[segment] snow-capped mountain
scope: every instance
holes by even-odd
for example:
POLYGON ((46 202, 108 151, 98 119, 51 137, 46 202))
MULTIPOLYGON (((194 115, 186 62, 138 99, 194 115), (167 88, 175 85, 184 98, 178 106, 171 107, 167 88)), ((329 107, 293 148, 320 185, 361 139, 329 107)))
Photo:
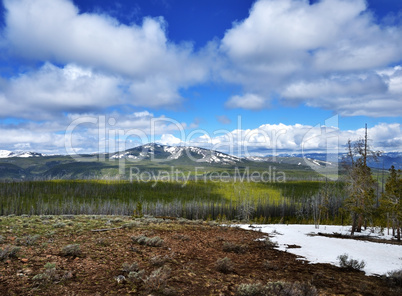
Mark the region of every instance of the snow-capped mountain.
POLYGON ((242 159, 237 157, 226 154, 218 151, 205 149, 203 148, 188 146, 169 146, 152 143, 130 149, 125 151, 112 154, 109 158, 112 159, 116 159, 123 158, 135 160, 154 160, 158 161, 181 160, 189 160, 194 162, 216 164, 231 165, 242 162, 242 159))
POLYGON ((8 158, 17 157, 24 158, 35 157, 39 157, 44 156, 43 154, 34 152, 22 151, 16 151, 0 150, 0 158, 8 158))
POLYGON ((247 157, 244 158, 250 161, 259 162, 264 162, 269 161, 269 157, 252 156, 251 156, 247 157))

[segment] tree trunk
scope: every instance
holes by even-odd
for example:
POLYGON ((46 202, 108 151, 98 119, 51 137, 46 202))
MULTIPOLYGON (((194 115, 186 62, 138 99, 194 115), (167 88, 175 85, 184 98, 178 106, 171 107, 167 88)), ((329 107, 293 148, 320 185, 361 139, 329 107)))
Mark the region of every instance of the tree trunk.
POLYGON ((392 236, 395 237, 395 222, 393 218, 392 223, 392 236))
POLYGON ((387 213, 387 235, 389 235, 389 213, 387 213))
POLYGON ((358 223, 356 231, 360 233, 361 231, 361 230, 363 223, 363 215, 361 214, 359 214, 358 221, 358 223))
POLYGON ((353 219, 352 226, 351 234, 353 237, 356 227, 357 222, 356 215, 354 212, 353 217, 353 219))

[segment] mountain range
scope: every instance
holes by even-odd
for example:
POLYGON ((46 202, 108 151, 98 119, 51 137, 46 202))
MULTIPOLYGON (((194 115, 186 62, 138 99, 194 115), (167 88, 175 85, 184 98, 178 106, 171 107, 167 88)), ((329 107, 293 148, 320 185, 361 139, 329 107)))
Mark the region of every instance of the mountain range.
MULTIPOLYGON (((120 164, 124 163, 127 170, 134 166, 146 171, 165 170, 171 167, 179 168, 184 171, 191 171, 196 167, 205 167, 210 171, 221 171, 225 170, 231 172, 238 168, 259 171, 265 170, 269 167, 286 172, 290 176, 299 178, 316 177, 322 168, 338 170, 338 164, 346 155, 329 155, 317 153, 303 154, 293 154, 261 157, 257 156, 243 157, 238 157, 218 151, 190 146, 171 146, 152 143, 122 151, 108 154, 95 154, 79 155, 79 161, 74 156, 62 155, 49 155, 33 152, 0 150, 0 179, 42 179, 65 178, 110 178, 121 177, 120 164)), ((398 169, 402 169, 402 153, 384 153, 377 162, 370 162, 371 167, 381 169, 388 169, 392 164, 398 169)))

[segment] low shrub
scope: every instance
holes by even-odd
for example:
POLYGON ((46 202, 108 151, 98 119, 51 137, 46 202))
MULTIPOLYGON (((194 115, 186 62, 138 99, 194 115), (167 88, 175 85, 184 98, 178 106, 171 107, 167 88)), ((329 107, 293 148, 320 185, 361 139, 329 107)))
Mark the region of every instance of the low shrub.
POLYGON ((40 238, 40 236, 38 235, 27 235, 21 238, 17 238, 16 241, 17 245, 28 246, 35 245, 40 238))
POLYGON ((177 234, 172 237, 175 239, 185 241, 190 241, 191 239, 188 235, 178 234, 177 234))
POLYGON ((116 280, 118 284, 124 283, 126 281, 126 277, 122 275, 119 275, 115 277, 115 281, 116 280))
POLYGON ((227 257, 223 257, 225 258, 218 259, 215 264, 215 267, 217 271, 224 273, 229 273, 233 271, 234 269, 234 265, 231 259, 227 257))
POLYGON ((56 281, 60 279, 60 275, 58 273, 56 269, 56 264, 54 263, 49 263, 49 262, 44 265, 45 271, 42 273, 35 275, 32 280, 37 283, 42 284, 56 281))
POLYGON ((389 272, 388 271, 387 278, 388 282, 392 285, 402 287, 402 269, 401 269, 393 271, 389 272))
POLYGON ((97 238, 96 240, 96 244, 100 246, 105 247, 110 246, 110 242, 107 239, 103 238, 97 238))
POLYGON ((159 247, 163 245, 164 241, 158 236, 156 236, 151 238, 141 235, 143 236, 136 236, 132 237, 133 242, 134 242, 141 245, 145 245, 153 247, 159 247))
POLYGON ((274 264, 270 261, 268 260, 264 260, 262 264, 263 264, 263 267, 267 270, 277 270, 278 268, 278 266, 274 264))
POLYGON ((58 223, 54 223, 52 226, 55 228, 62 228, 66 227, 66 224, 62 222, 56 222, 58 223))
POLYGON ((130 229, 135 228, 141 226, 141 223, 137 221, 131 221, 122 225, 122 228, 130 229))
POLYGON ((166 256, 158 255, 157 256, 151 257, 150 260, 151 265, 155 266, 156 267, 160 267, 164 265, 169 259, 169 256, 165 255, 166 256))
POLYGON ((166 286, 171 273, 171 269, 167 266, 163 266, 153 271, 150 275, 145 278, 144 283, 145 288, 149 291, 158 291, 163 290, 166 286))
POLYGON ((232 252, 240 254, 241 253, 245 253, 247 248, 247 247, 243 245, 239 245, 234 243, 228 242, 224 242, 223 247, 223 251, 228 252, 232 252))
POLYGON ((148 243, 146 244, 153 247, 158 247, 162 246, 164 241, 159 237, 158 236, 150 238, 148 243))
MULTIPOLYGON (((280 293, 276 295, 297 296, 317 296, 319 295, 316 287, 315 287, 309 283, 303 282, 305 283, 295 282, 294 283, 282 282, 276 283, 276 289, 280 291, 280 293)), ((269 294, 270 288, 269 290, 270 285, 269 284, 267 285, 268 289, 268 296, 272 294, 269 294)), ((274 282, 272 286, 275 286, 274 282)))
POLYGON ((140 236, 132 237, 133 242, 134 242, 141 245, 146 245, 149 240, 149 238, 145 236, 141 235, 140 236))
POLYGON ((18 251, 19 253, 20 248, 15 246, 7 246, 4 248, 0 249, 0 260, 5 260, 9 258, 16 258, 17 256, 18 251))
POLYGON ((130 282, 134 283, 138 283, 143 281, 145 276, 145 272, 144 270, 141 270, 137 271, 133 271, 129 272, 128 277, 127 277, 130 282))
POLYGON ((128 273, 133 272, 137 272, 139 271, 139 267, 137 263, 135 262, 131 264, 130 264, 126 262, 125 261, 122 265, 122 271, 128 273))
POLYGON ((54 231, 48 231, 45 233, 45 237, 49 237, 48 238, 53 236, 57 233, 54 231))
POLYGON ((123 219, 121 218, 114 218, 114 219, 110 221, 113 223, 119 223, 123 222, 123 219))
POLYGON ((265 295, 264 292, 265 287, 261 284, 257 283, 259 284, 243 284, 239 285, 236 294, 236 296, 263 296, 265 295))
POLYGON ((65 220, 73 220, 77 217, 74 215, 64 214, 66 215, 61 215, 61 218, 65 220))
POLYGON ((48 276, 44 273, 41 273, 36 275, 31 279, 35 282, 38 283, 43 283, 49 281, 49 280, 48 276))
POLYGON ((64 246, 61 252, 63 256, 71 256, 76 257, 80 255, 81 254, 80 245, 78 244, 71 244, 64 246))
POLYGON ((263 240, 263 244, 265 248, 270 249, 277 247, 278 247, 278 246, 277 242, 270 241, 272 240, 268 237, 267 237, 263 240))
POLYGON ((178 223, 181 224, 185 224, 190 223, 190 220, 189 220, 185 218, 180 217, 180 218, 177 219, 178 223))
POLYGON ((315 287, 308 283, 302 283, 296 282, 292 283, 279 281, 277 282, 270 282, 265 285, 259 283, 255 284, 243 284, 239 285, 235 296, 317 296, 318 292, 315 287))
POLYGON ((40 219, 43 220, 50 220, 54 219, 54 216, 50 215, 44 215, 40 216, 40 219))
POLYGON ((359 262, 360 261, 350 258, 349 260, 349 255, 345 253, 346 254, 340 255, 337 257, 339 264, 341 268, 356 270, 360 270, 359 271, 363 270, 366 264, 363 260, 359 262))
POLYGON ((295 296, 317 296, 319 295, 317 290, 315 286, 314 286, 309 283, 304 283, 296 282, 292 283, 286 282, 272 282, 274 283, 269 283, 266 285, 267 293, 266 295, 295 296))

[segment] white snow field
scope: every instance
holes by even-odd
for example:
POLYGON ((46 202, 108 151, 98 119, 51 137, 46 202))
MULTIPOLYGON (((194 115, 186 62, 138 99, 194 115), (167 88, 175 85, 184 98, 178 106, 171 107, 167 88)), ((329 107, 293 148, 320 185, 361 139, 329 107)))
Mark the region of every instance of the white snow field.
MULTIPOLYGON (((350 234, 350 227, 346 226, 320 225, 318 230, 314 225, 285 225, 277 224, 263 225, 253 224, 251 229, 250 224, 238 226, 244 229, 259 231, 273 236, 270 240, 278 243, 278 250, 286 251, 302 257, 311 263, 327 263, 339 266, 337 256, 347 253, 351 259, 364 260, 366 263, 364 270, 367 275, 381 275, 391 271, 402 269, 402 246, 389 244, 349 239, 332 238, 321 236, 311 236, 311 234, 317 234, 318 232, 331 234, 335 233, 350 234), (287 245, 297 245, 302 248, 287 248, 287 245)), ((392 239, 389 235, 380 235, 367 231, 357 235, 368 235, 385 239, 392 239)))

